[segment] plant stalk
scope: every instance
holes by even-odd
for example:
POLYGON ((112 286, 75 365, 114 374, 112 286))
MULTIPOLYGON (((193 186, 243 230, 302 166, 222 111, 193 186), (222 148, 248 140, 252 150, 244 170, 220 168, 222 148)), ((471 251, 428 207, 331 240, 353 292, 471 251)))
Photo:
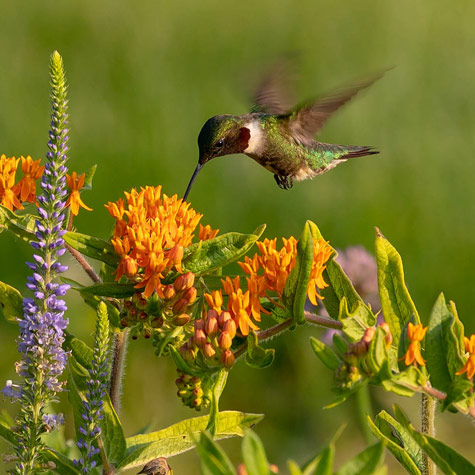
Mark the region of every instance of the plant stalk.
MULTIPOLYGON (((436 400, 427 394, 423 393, 421 395, 421 431, 422 433, 431 437, 435 437, 435 416, 436 400)), ((422 471, 423 475, 436 475, 436 465, 424 452, 423 457, 423 469, 422 471)))

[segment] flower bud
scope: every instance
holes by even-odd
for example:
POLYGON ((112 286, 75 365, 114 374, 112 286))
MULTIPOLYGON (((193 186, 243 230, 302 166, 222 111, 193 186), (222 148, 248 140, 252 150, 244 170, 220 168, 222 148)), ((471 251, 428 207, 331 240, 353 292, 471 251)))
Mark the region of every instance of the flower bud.
POLYGON ((393 340, 392 334, 391 333, 390 328, 387 322, 384 322, 379 325, 380 329, 381 327, 385 332, 386 333, 385 338, 386 346, 390 346, 393 340))
POLYGON ((356 357, 360 357, 366 354, 367 352, 367 347, 364 341, 361 340, 351 345, 350 344, 351 351, 356 357))
POLYGON ((141 295, 143 294, 136 292, 132 297, 132 304, 139 310, 145 310, 145 309, 147 305, 147 300, 141 295))
POLYGON ((180 265, 184 255, 184 247, 178 244, 169 250, 169 251, 167 256, 169 260, 169 263, 173 265, 174 266, 180 265))
POLYGON ((187 345, 183 345, 179 350, 181 355, 186 362, 190 364, 193 364, 195 360, 195 355, 193 351, 187 345))
POLYGON ((230 313, 226 311, 222 311, 219 316, 218 319, 218 323, 221 329, 222 328, 223 328, 226 321, 232 318, 230 313))
POLYGON ((193 286, 195 278, 194 274, 192 272, 189 272, 181 275, 175 280, 174 285, 176 292, 180 291, 185 290, 193 286))
POLYGON ((129 321, 135 321, 137 317, 137 310, 133 307, 128 310, 128 317, 129 321))
POLYGON ((193 304, 196 300, 197 293, 197 289, 194 287, 190 287, 192 288, 187 289, 183 295, 183 298, 187 300, 189 305, 193 304))
POLYGON ((193 339, 196 346, 200 347, 198 348, 203 348, 206 343, 207 339, 204 330, 195 330, 193 339))
POLYGON ((211 343, 207 342, 204 346, 202 350, 203 353, 206 358, 210 358, 210 359, 216 354, 216 350, 215 349, 211 343))
POLYGON ((183 298, 182 298, 175 303, 173 307, 173 313, 176 314, 180 314, 185 313, 186 310, 188 306, 188 300, 183 298))
POLYGON ((173 318, 172 323, 176 326, 183 326, 187 324, 190 320, 190 315, 183 313, 173 318))
POLYGON ((152 333, 151 329, 147 328, 144 328, 142 332, 143 336, 145 339, 149 339, 151 337, 152 333))
POLYGON ((232 339, 236 335, 236 331, 237 329, 236 324, 233 319, 230 319, 226 321, 223 327, 224 332, 228 332, 232 339))
POLYGON ((162 327, 164 322, 163 318, 161 317, 157 317, 153 318, 150 324, 151 324, 151 327, 157 329, 162 327))
POLYGON ((127 277, 129 278, 133 278, 137 273, 138 269, 138 265, 136 260, 129 256, 128 256, 126 257, 125 257, 123 262, 124 266, 124 270, 127 277))
POLYGON ((194 329, 197 330, 204 330, 205 326, 205 324, 203 320, 201 319, 199 319, 194 321, 194 329))
POLYGON ((164 299, 166 300, 170 300, 174 298, 176 294, 175 288, 174 288, 173 284, 168 284, 170 285, 165 286, 163 290, 164 299))
POLYGON ((127 318, 125 317, 123 317, 120 321, 120 323, 121 327, 125 328, 129 326, 129 322, 127 318))
POLYGON ((232 338, 230 334, 224 331, 220 334, 220 335, 218 339, 218 344, 220 349, 225 350, 229 349, 231 347, 232 343, 232 338))
POLYGON ((215 337, 218 331, 218 322, 216 318, 214 317, 210 318, 209 315, 209 311, 205 326, 205 331, 208 337, 211 339, 215 337))
POLYGON ((148 319, 148 314, 146 312, 142 311, 141 310, 138 316, 140 320, 144 321, 148 319))
POLYGON ((373 339, 375 334, 376 330, 374 327, 370 327, 366 329, 361 341, 362 341, 365 343, 366 347, 369 347, 369 345, 373 339))
POLYGON ((206 315, 207 315, 206 319, 214 318, 218 319, 219 315, 219 313, 214 309, 209 309, 206 315))
POLYGON ((233 352, 230 350, 228 349, 223 352, 221 360, 225 368, 230 368, 233 366, 235 359, 233 352))

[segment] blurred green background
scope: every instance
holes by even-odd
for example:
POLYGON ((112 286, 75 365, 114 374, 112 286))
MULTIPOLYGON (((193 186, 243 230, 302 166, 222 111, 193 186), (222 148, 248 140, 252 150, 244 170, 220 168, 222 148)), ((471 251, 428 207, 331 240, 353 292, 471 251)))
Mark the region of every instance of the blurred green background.
MULTIPOLYGON (((81 212, 75 223, 80 231, 106 238, 113 222, 102 205, 134 186, 162 184, 167 194, 182 193, 198 159, 196 137, 206 118, 219 113, 243 113, 248 110, 251 92, 268 63, 290 51, 299 51, 301 78, 297 93, 300 100, 395 64, 395 68, 333 118, 324 129, 322 141, 377 146, 381 155, 354 160, 315 180, 298 184, 289 192, 278 189, 271 175, 245 156, 232 156, 211 162, 199 176, 190 195, 193 207, 205 215, 203 222, 226 231, 250 232, 262 223, 267 223, 266 237, 299 235, 306 219, 313 219, 335 248, 360 243, 372 250, 376 224, 404 257, 407 284, 424 319, 440 291, 456 302, 468 334, 475 331, 473 308, 475 272, 475 184, 475 56, 473 52, 475 4, 467 0, 373 1, 255 1, 225 2, 214 0, 169 2, 145 1, 19 2, 0 0, 0 154, 45 156, 49 116, 48 62, 50 53, 57 48, 64 58, 70 90, 70 167, 80 172, 98 163, 93 190, 82 195, 94 213, 81 212)), ((257 428, 273 461, 282 467, 289 456, 303 462, 330 438, 341 422, 350 424, 337 447, 341 462, 364 446, 351 401, 339 409, 321 410, 331 399, 331 377, 311 353, 307 336, 319 332, 306 326, 274 342, 279 354, 271 369, 256 371, 239 364, 233 371, 222 401, 222 408, 266 413, 266 419, 257 428)), ((155 430, 194 414, 175 397, 173 366, 156 358, 147 342, 132 342, 124 385, 123 422, 128 436, 148 425, 155 430)), ((30 247, 4 233, 0 235, 0 279, 22 289, 28 272, 23 263, 31 254, 30 247)), ((456 434, 473 428, 461 416, 441 417, 440 437, 455 444, 473 461, 475 457, 468 441, 456 434)), ((13 378, 16 328, 1 321, 0 336, 2 379, 13 378)), ((93 330, 93 316, 75 297, 70 297, 71 330, 88 340, 93 330)), ((169 461, 178 474, 198 472, 196 456, 192 453, 169 461)), ((388 408, 393 398, 383 393, 374 394, 378 406, 388 408)), ((238 442, 228 441, 223 443, 238 461, 238 442)), ((84 279, 73 262, 71 276, 84 279)), ((418 411, 415 401, 408 402, 414 414, 418 411)), ((393 464, 390 473, 399 473, 393 464)), ((16 408, 4 403, 10 412, 16 408)))

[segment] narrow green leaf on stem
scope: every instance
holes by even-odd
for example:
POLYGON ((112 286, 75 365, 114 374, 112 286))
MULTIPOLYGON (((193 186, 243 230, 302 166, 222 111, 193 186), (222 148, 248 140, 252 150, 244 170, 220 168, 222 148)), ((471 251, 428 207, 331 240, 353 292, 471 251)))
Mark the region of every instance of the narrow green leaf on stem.
POLYGON ((235 475, 236 472, 231 462, 225 452, 214 442, 212 437, 206 432, 202 432, 200 439, 196 441, 196 448, 200 457, 201 467, 201 471, 203 475, 235 475))
POLYGON ((242 441, 242 452, 243 460, 247 470, 248 474, 263 475, 270 475, 269 464, 264 447, 259 437, 251 430, 247 430, 242 441))
POLYGON ((375 471, 381 466, 384 454, 384 444, 380 442, 369 447, 348 461, 344 463, 342 467, 336 472, 336 475, 374 475, 375 471))
POLYGON ((82 254, 105 263, 115 268, 119 265, 120 259, 110 242, 88 235, 69 231, 64 235, 64 239, 67 244, 82 254))
POLYGON ((3 282, 0 282, 0 311, 3 315, 6 320, 12 322, 16 322, 20 318, 22 318, 24 310, 23 309, 23 297, 19 291, 13 287, 3 282))
POLYGON ((323 364, 333 371, 336 370, 340 366, 341 362, 335 352, 324 343, 314 337, 310 337, 310 341, 313 351, 323 364))

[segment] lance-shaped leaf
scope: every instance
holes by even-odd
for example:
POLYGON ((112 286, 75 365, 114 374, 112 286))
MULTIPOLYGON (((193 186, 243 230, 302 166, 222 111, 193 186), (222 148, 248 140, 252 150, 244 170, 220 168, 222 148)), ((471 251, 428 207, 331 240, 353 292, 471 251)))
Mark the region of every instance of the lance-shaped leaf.
POLYGON ((119 264, 120 258, 114 249, 111 243, 107 241, 91 236, 84 234, 69 231, 65 234, 64 239, 68 245, 69 245, 74 249, 87 256, 105 263, 110 266, 116 268, 119 264))
POLYGON ((337 369, 340 366, 341 362, 337 355, 336 355, 334 351, 321 341, 313 337, 310 337, 310 341, 312 348, 316 355, 322 362, 326 366, 333 371, 337 369))
POLYGON ((438 440, 427 435, 420 433, 414 428, 405 414, 396 404, 394 409, 397 420, 410 434, 413 439, 420 447, 446 475, 475 475, 475 466, 472 464, 460 454, 449 446, 438 440))
POLYGON ((460 341, 455 327, 461 324, 452 313, 450 308, 447 305, 443 294, 440 294, 432 310, 429 321, 429 326, 425 341, 425 354, 429 373, 432 386, 442 391, 447 392, 451 386, 453 381, 458 377, 454 374, 464 365, 463 353, 464 355, 464 349, 460 347, 460 341))
POLYGON ((233 232, 221 235, 211 239, 193 244, 185 249, 184 257, 182 261, 182 266, 185 271, 190 271, 197 275, 206 274, 237 260, 246 253, 259 238, 265 228, 264 224, 255 232, 258 234, 244 234, 233 232))
POLYGON ((305 323, 305 304, 307 295, 307 291, 313 260, 313 239, 309 222, 307 222, 297 244, 297 253, 296 264, 290 273, 285 285, 283 293, 282 300, 289 317, 294 318, 295 322, 299 324, 305 323))
POLYGON ((22 215, 18 215, 11 211, 3 205, 0 205, 0 231, 7 230, 11 232, 23 240, 29 242, 35 239, 35 234, 36 227, 35 222, 38 218, 36 216, 28 214, 22 215))
POLYGON ((97 164, 96 164, 92 166, 85 172, 85 178, 84 185, 81 190, 91 190, 94 176, 97 169, 97 164))
POLYGON ((214 475, 218 474, 223 475, 235 475, 236 472, 231 462, 225 452, 214 442, 212 437, 206 432, 202 432, 201 437, 196 440, 196 448, 200 458, 201 471, 203 475, 214 475))
POLYGON ((415 324, 420 324, 420 319, 418 313, 405 284, 403 267, 401 258, 396 250, 376 227, 376 258, 378 269, 378 282, 380 301, 385 320, 389 324, 393 338, 393 346, 398 347, 402 329, 413 316, 415 324))
MULTIPOLYGON (((120 463, 117 468, 123 470, 135 468, 143 465, 154 458, 163 457, 170 457, 188 451, 194 447, 194 441, 205 428, 208 422, 208 416, 201 416, 182 421, 169 427, 153 433, 137 435, 126 439, 127 447, 126 457, 120 463)), ((223 439, 238 436, 242 437, 246 428, 252 428, 263 419, 263 415, 257 414, 248 414, 236 411, 223 411, 218 414, 216 426, 215 440, 223 439)))
MULTIPOLYGON (((103 400, 103 412, 104 416, 101 422, 101 438, 107 458, 111 463, 116 463, 123 459, 125 453, 126 445, 124 434, 119 418, 111 402, 108 394, 106 394, 103 400)), ((79 428, 83 422, 82 415, 84 411, 83 399, 85 400, 87 391, 86 380, 90 374, 72 357, 69 361, 70 375, 68 382, 68 397, 73 409, 75 423, 77 434, 79 428)))
MULTIPOLYGON (((340 312, 342 299, 345 298, 347 302, 348 313, 352 314, 357 311, 361 319, 366 327, 374 326, 376 322, 376 318, 370 309, 361 298, 339 264, 335 260, 336 252, 333 248, 334 254, 326 264, 326 268, 323 274, 323 279, 329 286, 319 291, 324 298, 323 303, 331 318, 338 319, 340 312)), ((314 240, 324 239, 319 229, 313 222, 309 221, 310 229, 314 240)))
MULTIPOLYGON (((371 342, 369 346, 367 355, 366 360, 370 369, 375 374, 379 374, 383 367, 388 368, 388 353, 385 340, 386 332, 380 327, 378 327, 371 342)), ((388 372, 387 376, 390 377, 390 372, 388 372)))
POLYGON ((271 365, 274 359, 275 353, 275 349, 266 349, 259 346, 258 341, 257 334, 251 330, 247 338, 247 351, 245 360, 248 365, 254 368, 258 369, 267 367, 271 365))
MULTIPOLYGON (((335 454, 335 449, 334 444, 329 444, 322 452, 319 457, 318 463, 315 470, 312 474, 317 475, 332 475, 333 471, 333 467, 335 454)), ((311 473, 304 470, 304 474, 311 473)))
POLYGON ((368 416, 368 423, 372 432, 379 440, 385 444, 388 449, 410 474, 415 475, 420 475, 422 468, 422 451, 406 429, 385 411, 381 411, 376 417, 374 422, 368 416))
POLYGON ((23 297, 19 291, 13 287, 3 282, 0 282, 0 314, 1 312, 7 321, 16 322, 18 318, 23 318, 23 297))
POLYGON ((89 286, 83 287, 80 290, 82 294, 87 294, 95 296, 109 297, 121 299, 130 297, 141 290, 135 288, 135 284, 120 283, 114 282, 108 282, 106 283, 97 283, 89 286))
POLYGON ((247 430, 242 442, 242 454, 244 463, 249 474, 262 475, 270 475, 269 464, 264 447, 259 437, 251 430, 247 430))
POLYGON ((381 442, 369 447, 345 463, 336 473, 336 475, 374 475, 376 471, 382 464, 384 451, 384 444, 381 442))

